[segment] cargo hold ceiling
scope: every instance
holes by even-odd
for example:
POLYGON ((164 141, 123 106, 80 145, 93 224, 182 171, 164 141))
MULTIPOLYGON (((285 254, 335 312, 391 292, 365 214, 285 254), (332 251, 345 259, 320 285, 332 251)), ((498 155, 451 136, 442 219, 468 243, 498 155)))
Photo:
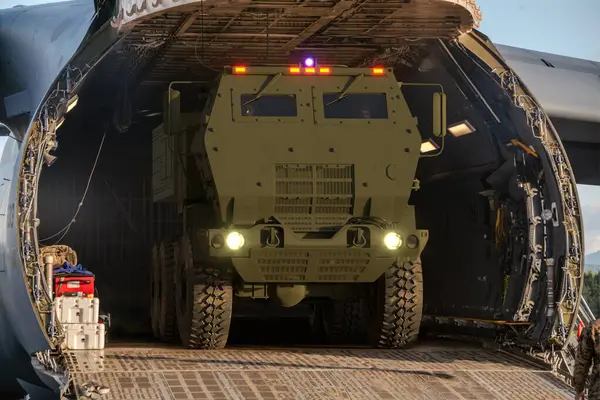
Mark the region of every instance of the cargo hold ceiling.
POLYGON ((224 65, 242 64, 285 64, 298 61, 307 54, 317 58, 323 64, 356 66, 368 64, 378 56, 383 57, 382 62, 390 66, 406 55, 408 44, 438 38, 449 39, 478 26, 481 16, 474 0, 408 0, 388 1, 358 0, 319 1, 313 0, 242 0, 225 2, 210 0, 181 7, 127 26, 129 31, 108 69, 109 76, 135 73, 140 83, 147 85, 160 84, 176 79, 202 79, 211 69, 220 70, 224 65))

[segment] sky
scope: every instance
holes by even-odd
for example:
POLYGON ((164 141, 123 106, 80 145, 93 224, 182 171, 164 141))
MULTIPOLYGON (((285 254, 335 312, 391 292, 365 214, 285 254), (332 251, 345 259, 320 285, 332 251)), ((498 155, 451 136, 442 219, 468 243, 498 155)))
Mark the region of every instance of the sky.
POLYGON ((496 43, 596 61, 600 61, 600 0, 477 0, 483 15, 483 20, 479 30, 489 36, 492 41, 496 43))
MULTIPOLYGON (((600 4, 599 0, 476 0, 483 14, 483 20, 479 29, 496 43, 596 61, 600 61, 600 4)), ((600 250, 600 187, 579 185, 578 187, 583 211, 587 254, 600 250)), ((34 5, 48 2, 43 0, 0 0, 0 8, 6 8, 18 5, 34 5)))

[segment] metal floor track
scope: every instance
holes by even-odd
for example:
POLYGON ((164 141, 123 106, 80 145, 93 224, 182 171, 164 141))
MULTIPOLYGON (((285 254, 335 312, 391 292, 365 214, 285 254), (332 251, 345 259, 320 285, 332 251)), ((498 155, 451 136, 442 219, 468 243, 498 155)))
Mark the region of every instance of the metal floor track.
POLYGON ((124 347, 111 347, 101 351, 72 351, 67 354, 67 361, 76 387, 91 381, 108 386, 111 390, 109 394, 92 398, 111 400, 216 399, 306 399, 491 399, 524 400, 573 399, 573 390, 553 377, 551 373, 501 352, 489 349, 441 345, 422 345, 413 349, 400 351, 364 349, 294 349, 234 348, 216 351, 198 351, 152 346, 124 347))

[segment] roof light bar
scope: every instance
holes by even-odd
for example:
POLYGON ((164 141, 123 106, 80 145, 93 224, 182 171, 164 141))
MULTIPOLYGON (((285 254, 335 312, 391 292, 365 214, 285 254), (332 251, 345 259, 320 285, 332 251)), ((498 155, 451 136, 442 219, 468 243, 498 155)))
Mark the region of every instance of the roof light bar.
POLYGON ((329 67, 317 67, 319 68, 312 67, 308 67, 302 68, 298 66, 292 66, 290 67, 289 68, 289 73, 292 74, 299 74, 303 73, 306 74, 310 74, 310 75, 318 73, 319 74, 331 74, 332 72, 331 68, 329 67))
MULTIPOLYGON (((299 65, 297 66, 293 65, 288 68, 288 73, 293 74, 303 74, 312 75, 317 73, 323 75, 332 74, 333 72, 332 67, 323 67, 319 66, 315 67, 308 67, 299 65)), ((372 75, 381 76, 385 76, 387 73, 387 69, 383 67, 375 67, 371 69, 372 75)), ((234 74, 244 74, 248 72, 247 66, 235 66, 231 68, 234 74)))

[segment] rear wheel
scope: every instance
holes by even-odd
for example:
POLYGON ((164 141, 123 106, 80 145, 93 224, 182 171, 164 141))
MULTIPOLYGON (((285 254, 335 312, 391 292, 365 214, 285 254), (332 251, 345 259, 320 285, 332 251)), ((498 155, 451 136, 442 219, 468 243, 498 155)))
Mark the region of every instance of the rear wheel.
POLYGON ((180 261, 176 281, 177 316, 180 335, 182 342, 185 347, 197 349, 217 349, 226 347, 231 322, 233 294, 231 282, 224 277, 220 269, 194 262, 192 247, 189 239, 186 235, 181 242, 180 261))
POLYGON ((160 331, 159 327, 160 323, 161 285, 160 277, 161 275, 161 271, 159 257, 159 250, 157 244, 152 247, 151 262, 152 266, 150 283, 151 287, 151 322, 153 335, 156 339, 160 339, 160 331))
POLYGON ((160 311, 159 328, 160 338, 164 341, 172 341, 178 337, 175 297, 175 244, 171 242, 163 242, 160 247, 159 254, 161 274, 160 279, 160 311))
POLYGON ((366 338, 367 320, 368 310, 365 303, 365 300, 357 298, 351 298, 342 300, 329 300, 322 305, 323 327, 328 342, 332 344, 356 344, 363 343, 366 338))
POLYGON ((421 324, 423 308, 423 287, 422 268, 420 259, 414 262, 395 262, 375 284, 371 293, 374 307, 370 315, 369 327, 371 328, 369 338, 372 345, 384 348, 401 348, 411 344, 417 340, 421 324))

